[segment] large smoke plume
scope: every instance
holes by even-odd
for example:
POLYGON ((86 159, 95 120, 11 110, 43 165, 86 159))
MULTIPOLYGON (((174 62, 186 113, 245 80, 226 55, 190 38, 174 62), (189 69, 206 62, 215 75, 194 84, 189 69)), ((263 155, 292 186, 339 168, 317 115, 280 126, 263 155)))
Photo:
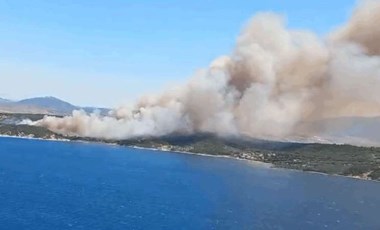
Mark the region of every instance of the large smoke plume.
POLYGON ((380 25, 380 1, 364 1, 354 12, 348 23, 326 37, 322 39, 311 32, 290 30, 286 28, 286 22, 282 17, 271 13, 263 13, 256 16, 249 22, 239 36, 234 50, 231 55, 219 57, 206 69, 201 70, 184 85, 165 91, 160 95, 143 97, 134 106, 115 109, 107 116, 103 116, 76 111, 70 116, 59 118, 48 116, 34 124, 63 134, 112 139, 123 139, 141 136, 157 136, 175 133, 211 132, 220 135, 246 135, 254 137, 268 137, 279 138, 295 135, 303 123, 328 117, 351 116, 370 116, 380 114, 380 25))

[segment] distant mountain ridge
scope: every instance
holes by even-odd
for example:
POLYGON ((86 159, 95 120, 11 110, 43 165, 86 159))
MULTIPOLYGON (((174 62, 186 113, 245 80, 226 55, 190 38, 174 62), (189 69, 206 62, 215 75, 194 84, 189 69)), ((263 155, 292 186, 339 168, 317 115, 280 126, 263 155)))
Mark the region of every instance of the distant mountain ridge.
POLYGON ((13 102, 11 100, 3 98, 0 98, 0 104, 2 103, 6 103, 13 102))
POLYGON ((72 113, 70 112, 79 108, 69 103, 54 97, 35 97, 37 98, 32 98, 26 99, 16 102, 17 104, 22 105, 33 106, 42 108, 46 108, 53 113, 63 114, 72 113))
POLYGON ((12 101, 4 98, 0 98, 0 112, 21 113, 38 113, 60 115, 66 115, 70 114, 75 110, 83 110, 90 113, 96 110, 103 114, 107 114, 110 110, 106 108, 84 107, 76 106, 70 103, 57 98, 50 96, 46 97, 41 97, 29 98, 18 101, 12 101))

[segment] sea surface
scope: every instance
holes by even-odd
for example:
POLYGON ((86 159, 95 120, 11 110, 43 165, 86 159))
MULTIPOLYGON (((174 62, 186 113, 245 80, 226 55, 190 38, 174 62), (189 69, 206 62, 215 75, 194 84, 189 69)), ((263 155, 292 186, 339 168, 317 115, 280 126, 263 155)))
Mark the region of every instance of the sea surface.
POLYGON ((128 148, 108 145, 70 142, 61 142, 8 138, 0 138, 0 229, 44 229, 48 230, 61 229, 192 229, 369 229, 380 229, 380 183, 340 177, 269 168, 239 160, 128 148))

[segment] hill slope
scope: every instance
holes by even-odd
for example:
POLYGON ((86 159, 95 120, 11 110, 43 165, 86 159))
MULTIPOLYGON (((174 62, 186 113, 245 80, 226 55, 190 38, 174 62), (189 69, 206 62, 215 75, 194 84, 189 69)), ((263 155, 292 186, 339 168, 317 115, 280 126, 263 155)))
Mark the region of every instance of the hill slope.
POLYGON ((69 114, 74 110, 79 108, 69 103, 54 97, 37 97, 35 98, 26 99, 19 101, 15 103, 19 105, 24 105, 37 107, 42 108, 46 108, 52 113, 65 114, 69 114))
POLYGON ((88 113, 91 113, 96 110, 101 112, 99 114, 107 114, 110 110, 106 108, 84 107, 76 106, 72 104, 57 98, 53 97, 37 97, 35 98, 31 98, 18 101, 11 101, 6 99, 0 98, 0 112, 15 113, 27 113, 42 114, 65 115, 70 115, 73 110, 83 110, 88 113))

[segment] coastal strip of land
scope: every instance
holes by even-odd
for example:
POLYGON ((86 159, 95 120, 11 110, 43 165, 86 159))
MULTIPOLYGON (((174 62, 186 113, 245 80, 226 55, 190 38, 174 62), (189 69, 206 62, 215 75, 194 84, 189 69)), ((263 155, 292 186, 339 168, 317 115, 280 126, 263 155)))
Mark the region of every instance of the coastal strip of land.
MULTIPOLYGON (((261 140, 243 137, 220 137, 210 134, 183 135, 179 134, 159 137, 148 137, 123 140, 107 140, 92 138, 77 137, 60 135, 42 127, 14 124, 2 121, 9 121, 12 115, 7 115, 2 117, 0 113, 0 135, 29 138, 46 139, 50 140, 98 142, 123 146, 146 148, 183 153, 204 154, 213 156, 228 157, 269 164, 274 167, 312 172, 317 172, 326 174, 347 176, 356 178, 380 181, 380 148, 376 147, 362 147, 349 145, 339 144, 303 143, 291 142, 284 142, 261 140)), ((41 116, 33 115, 36 120, 41 116)))

